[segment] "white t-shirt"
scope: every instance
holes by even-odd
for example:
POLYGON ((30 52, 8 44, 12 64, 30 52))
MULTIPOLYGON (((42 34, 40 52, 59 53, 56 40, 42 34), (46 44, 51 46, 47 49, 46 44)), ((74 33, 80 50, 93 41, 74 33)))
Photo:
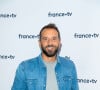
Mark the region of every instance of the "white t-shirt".
POLYGON ((46 86, 46 90, 58 90, 58 86, 55 72, 55 67, 57 63, 57 60, 53 61, 55 62, 46 62, 44 61, 45 64, 47 69, 47 77, 46 86))

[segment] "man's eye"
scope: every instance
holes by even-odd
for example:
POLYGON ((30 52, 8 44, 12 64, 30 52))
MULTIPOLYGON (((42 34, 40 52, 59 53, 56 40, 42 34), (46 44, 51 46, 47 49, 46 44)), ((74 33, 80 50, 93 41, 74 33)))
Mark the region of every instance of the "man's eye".
POLYGON ((49 40, 46 38, 41 38, 44 40, 49 40))
POLYGON ((53 40, 57 40, 57 37, 54 37, 53 40))

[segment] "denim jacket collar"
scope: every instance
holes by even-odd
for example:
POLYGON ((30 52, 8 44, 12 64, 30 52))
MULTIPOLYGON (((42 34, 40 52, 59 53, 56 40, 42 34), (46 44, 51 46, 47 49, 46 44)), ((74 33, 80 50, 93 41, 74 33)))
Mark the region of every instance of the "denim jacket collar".
MULTIPOLYGON (((41 53, 38 57, 39 63, 40 66, 44 68, 46 67, 43 61, 43 59, 41 53)), ((60 64, 61 62, 59 58, 60 58, 57 54, 57 64, 60 64)))

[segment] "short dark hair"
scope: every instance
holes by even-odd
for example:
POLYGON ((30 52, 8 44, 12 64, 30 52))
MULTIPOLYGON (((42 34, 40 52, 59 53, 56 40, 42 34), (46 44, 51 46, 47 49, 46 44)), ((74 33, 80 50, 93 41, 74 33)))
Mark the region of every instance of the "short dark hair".
POLYGON ((58 36, 60 40, 61 39, 59 30, 57 26, 53 23, 49 23, 49 24, 44 26, 40 31, 39 36, 39 40, 41 40, 41 36, 43 35, 41 35, 44 29, 49 29, 50 28, 54 29, 58 32, 58 36))

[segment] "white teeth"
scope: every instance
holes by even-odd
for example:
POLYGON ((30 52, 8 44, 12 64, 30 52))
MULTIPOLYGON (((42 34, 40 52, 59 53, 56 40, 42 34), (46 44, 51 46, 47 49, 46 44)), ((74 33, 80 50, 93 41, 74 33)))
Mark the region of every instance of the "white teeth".
POLYGON ((51 48, 53 47, 49 47, 47 48, 51 48))
POLYGON ((48 49, 52 49, 54 47, 48 47, 48 49))

